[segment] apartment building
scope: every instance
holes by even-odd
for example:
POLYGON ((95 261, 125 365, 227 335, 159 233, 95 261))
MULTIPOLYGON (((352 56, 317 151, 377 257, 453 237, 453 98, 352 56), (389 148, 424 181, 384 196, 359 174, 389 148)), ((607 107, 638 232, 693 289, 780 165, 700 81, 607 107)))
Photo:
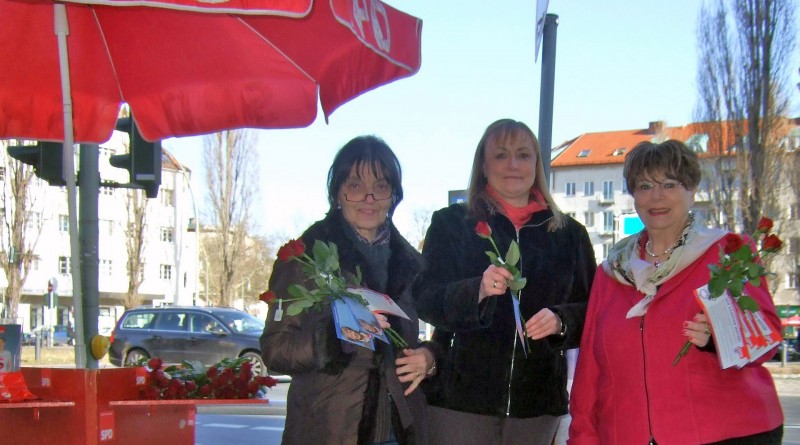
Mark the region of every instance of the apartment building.
MULTIPOLYGON (((643 226, 634 209, 632 196, 628 193, 623 176, 623 165, 626 154, 640 141, 681 140, 700 154, 701 162, 708 162, 708 124, 692 123, 678 127, 667 127, 663 121, 649 122, 648 128, 582 134, 554 149, 551 164, 551 193, 562 210, 586 226, 599 263, 606 257, 609 249, 617 240, 640 231, 643 226)), ((798 282, 798 265, 800 257, 800 200, 797 195, 796 182, 785 176, 793 174, 790 167, 778 181, 788 185, 783 188, 781 216, 775 218, 779 235, 784 239, 786 246, 776 258, 774 265, 775 278, 770 283, 780 315, 785 318, 800 312, 800 292, 798 282)), ((700 220, 708 221, 708 213, 712 212, 708 182, 704 179, 698 187, 693 210, 700 220)), ((788 152, 800 157, 800 119, 791 119, 781 146, 788 152)))
MULTIPOLYGON (((157 198, 148 200, 145 219, 145 236, 143 281, 139 289, 143 304, 194 304, 197 299, 198 248, 193 195, 189 186, 190 172, 165 149, 162 154, 162 179, 157 198)), ((29 273, 23 285, 18 313, 26 332, 42 323, 44 318, 42 308, 49 281, 57 282, 58 307, 56 324, 66 325, 72 322, 73 292, 67 195, 66 187, 55 187, 37 178, 33 182, 34 203, 27 228, 27 238, 34 243, 34 259, 29 273)), ((125 230, 128 224, 128 189, 103 186, 103 182, 113 181, 121 183, 128 182, 127 171, 112 167, 108 160, 110 156, 127 152, 124 133, 114 132, 112 139, 100 146, 98 167, 101 179, 98 200, 98 219, 99 329, 101 333, 109 332, 124 309, 123 298, 128 288, 127 254, 125 230)), ((0 270, 0 287, 3 291, 3 304, 7 282, 4 272, 0 270)), ((14 199, 3 176, 2 187, 6 188, 5 199, 14 199)), ((1 242, 4 252, 9 252, 8 237, 4 236, 1 242)), ((79 161, 79 150, 75 158, 77 166, 79 161)), ((4 149, 0 157, 8 157, 4 149)), ((2 165, 8 165, 4 159, 2 165)))

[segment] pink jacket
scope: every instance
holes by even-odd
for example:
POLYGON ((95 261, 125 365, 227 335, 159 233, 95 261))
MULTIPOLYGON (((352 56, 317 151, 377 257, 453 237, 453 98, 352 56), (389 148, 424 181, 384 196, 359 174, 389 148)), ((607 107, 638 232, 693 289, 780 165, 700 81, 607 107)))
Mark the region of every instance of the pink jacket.
MULTIPOLYGON (((572 418, 568 444, 644 445, 653 437, 659 445, 696 445, 773 430, 783 423, 783 414, 771 375, 761 364, 751 364, 741 369, 721 370, 716 353, 702 351, 693 346, 675 367, 673 361, 686 339, 682 333, 684 321, 689 320, 701 309, 693 297, 693 290, 707 283, 709 278, 708 265, 719 261, 718 246, 714 245, 692 264, 661 285, 645 316, 626 319, 626 312, 644 296, 632 286, 624 285, 611 278, 600 268, 594 278, 570 402, 572 418)), ((747 293, 755 299, 772 326, 781 326, 765 281, 760 288, 747 286, 747 293)), ((767 352, 760 360, 767 361, 773 355, 767 352)))

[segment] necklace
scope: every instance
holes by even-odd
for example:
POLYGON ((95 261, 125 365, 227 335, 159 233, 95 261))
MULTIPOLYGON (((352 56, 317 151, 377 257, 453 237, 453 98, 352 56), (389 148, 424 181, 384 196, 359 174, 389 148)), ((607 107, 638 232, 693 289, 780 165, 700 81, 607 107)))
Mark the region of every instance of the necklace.
POLYGON ((651 240, 648 240, 645 244, 645 251, 647 255, 655 259, 654 265, 657 269, 661 264, 660 257, 661 257, 666 255, 669 260, 669 256, 678 245, 680 238, 675 244, 668 248, 666 250, 659 254, 654 253, 651 249, 651 240))

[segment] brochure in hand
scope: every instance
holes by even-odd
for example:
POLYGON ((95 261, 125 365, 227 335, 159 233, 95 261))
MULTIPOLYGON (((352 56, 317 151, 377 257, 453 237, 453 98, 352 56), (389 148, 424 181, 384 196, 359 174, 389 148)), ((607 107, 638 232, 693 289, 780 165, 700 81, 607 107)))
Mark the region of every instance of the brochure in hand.
POLYGON ((389 343, 389 339, 376 318, 374 312, 398 316, 406 319, 410 319, 406 313, 387 295, 364 288, 348 288, 347 291, 360 295, 368 304, 367 306, 347 296, 333 300, 332 307, 337 337, 344 341, 374 350, 374 338, 389 343))
POLYGON ((709 320, 722 370, 734 366, 740 368, 756 360, 771 350, 782 341, 780 331, 770 326, 760 310, 755 312, 742 310, 726 290, 720 297, 712 299, 709 293, 707 284, 695 290, 695 296, 709 320))

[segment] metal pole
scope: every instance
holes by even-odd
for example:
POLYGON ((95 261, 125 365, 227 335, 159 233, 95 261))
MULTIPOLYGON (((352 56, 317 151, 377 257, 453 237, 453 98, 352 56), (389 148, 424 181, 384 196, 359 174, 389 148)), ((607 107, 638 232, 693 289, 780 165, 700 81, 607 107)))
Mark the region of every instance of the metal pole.
POLYGON ((554 90, 556 51, 556 41, 558 21, 558 15, 552 14, 547 14, 545 20, 542 39, 542 62, 540 96, 539 125, 538 139, 546 177, 550 180, 550 166, 552 146, 552 133, 554 90))
MULTIPOLYGON (((94 144, 81 144, 80 153, 80 166, 79 187, 80 206, 79 210, 80 222, 81 263, 83 298, 83 340, 85 344, 91 345, 91 340, 98 332, 99 305, 98 240, 99 236, 98 219, 98 199, 100 178, 99 171, 99 146, 94 144)), ((98 360, 93 357, 89 349, 86 354, 86 369, 95 369, 99 367, 98 360)))

